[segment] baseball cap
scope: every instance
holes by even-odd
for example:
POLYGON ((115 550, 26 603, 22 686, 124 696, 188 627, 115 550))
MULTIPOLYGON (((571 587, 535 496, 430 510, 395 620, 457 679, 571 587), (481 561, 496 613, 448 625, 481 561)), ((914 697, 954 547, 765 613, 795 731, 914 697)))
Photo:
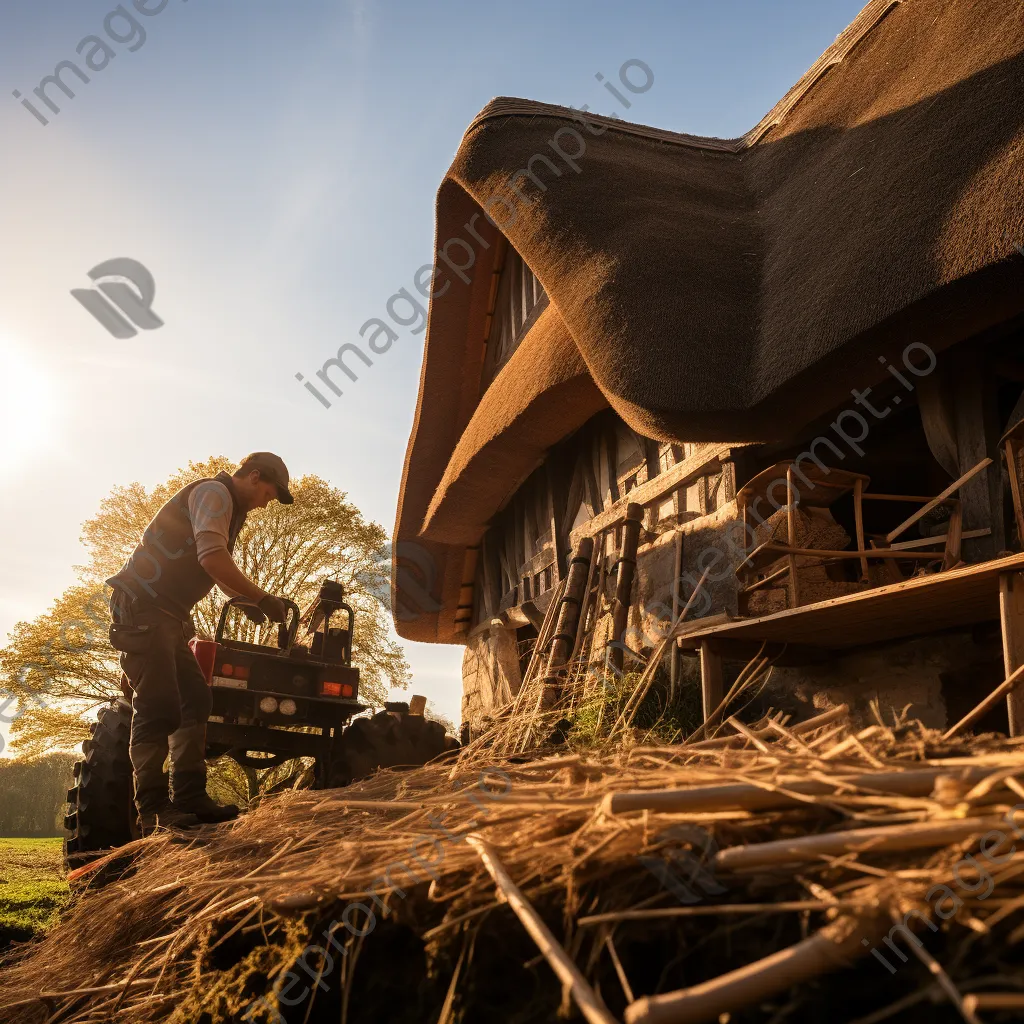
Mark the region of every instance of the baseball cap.
POLYGON ((267 452, 256 452, 246 456, 238 466, 237 473, 248 472, 258 470, 262 477, 277 485, 278 499, 281 504, 292 504, 294 500, 288 488, 289 480, 289 472, 283 460, 277 455, 267 452))

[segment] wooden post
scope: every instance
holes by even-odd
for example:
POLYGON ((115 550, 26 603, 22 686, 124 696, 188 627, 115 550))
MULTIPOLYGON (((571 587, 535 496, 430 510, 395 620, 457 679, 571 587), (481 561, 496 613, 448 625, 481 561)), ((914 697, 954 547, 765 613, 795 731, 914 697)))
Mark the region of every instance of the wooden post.
POLYGON ((963 538, 963 523, 962 502, 958 499, 951 499, 950 504, 950 517, 947 528, 946 541, 942 567, 944 571, 952 568, 961 561, 961 557, 963 538))
MULTIPOLYGON (((795 488, 793 480, 793 470, 791 465, 787 470, 787 521, 788 541, 789 547, 797 547, 796 526, 796 509, 795 488)), ((799 606, 799 586, 798 582, 796 556, 792 554, 788 556, 790 592, 790 605, 793 609, 799 606)))
MULTIPOLYGON (((864 481, 859 476, 854 483, 854 505, 856 540, 858 550, 865 551, 865 540, 863 520, 863 501, 864 481)), ((867 556, 860 558, 862 581, 869 582, 869 570, 867 556)))
POLYGON ((558 611, 556 630, 552 640, 545 676, 542 705, 549 708, 556 702, 560 694, 564 670, 575 644, 582 603, 585 598, 594 544, 593 537, 583 537, 580 541, 576 552, 569 564, 566 585, 558 611))
POLYGON ((702 690, 703 719, 706 724, 710 717, 720 704, 724 696, 722 659, 718 652, 714 650, 710 641, 702 640, 700 647, 700 665, 702 690))
MULTIPOLYGON (((1008 679, 1024 662, 1024 573, 1005 573, 1000 578, 1000 614, 1002 633, 1005 675, 1008 679)), ((1007 704, 1010 736, 1024 735, 1024 692, 1019 688, 1007 695, 1007 704)))
MULTIPOLYGON (((674 569, 672 589, 672 624, 678 620, 680 611, 680 598, 679 589, 681 581, 683 565, 683 535, 681 530, 677 530, 674 539, 674 569)), ((670 702, 674 702, 677 696, 680 656, 678 642, 671 643, 669 667, 670 671, 670 702)))
POLYGON ((1019 463, 1020 442, 1013 438, 1008 438, 1005 443, 1005 452, 1017 530, 1017 544, 1024 548, 1024 505, 1022 499, 1019 463))
POLYGON ((621 673, 623 666, 623 636, 626 631, 631 600, 640 530, 644 514, 643 506, 633 503, 627 505, 625 522, 622 528, 622 542, 616 572, 616 589, 613 610, 612 633, 612 643, 616 645, 611 647, 610 664, 617 673, 621 673))

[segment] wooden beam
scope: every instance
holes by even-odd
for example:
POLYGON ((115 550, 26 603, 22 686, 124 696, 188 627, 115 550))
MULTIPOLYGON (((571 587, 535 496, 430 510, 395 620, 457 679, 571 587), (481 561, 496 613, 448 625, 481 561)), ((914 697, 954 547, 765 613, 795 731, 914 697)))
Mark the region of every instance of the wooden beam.
POLYGON ((665 497, 675 489, 701 475, 709 469, 716 466, 738 446, 730 445, 709 446, 700 450, 655 478, 637 487, 625 498, 621 499, 590 521, 573 531, 571 541, 574 548, 581 536, 592 536, 602 531, 619 526, 624 522, 627 504, 633 503, 645 506, 665 497))
MULTIPOLYGON (((556 573, 555 581, 562 579, 567 571, 567 538, 568 530, 563 531, 562 526, 568 513, 568 496, 562 474, 555 474, 551 458, 546 463, 546 473, 547 487, 550 498, 550 525, 555 556, 556 573)), ((571 521, 567 524, 571 527, 571 521)))
MULTIPOLYGON (((1000 619, 1001 623, 1005 674, 1009 680, 1024 663, 1024 573, 1005 573, 1000 576, 1000 619)), ((1007 702, 1010 736, 1024 735, 1024 693, 1019 688, 1008 693, 1007 702)))
POLYGON ((724 697, 723 670, 722 659, 709 640, 703 640, 700 644, 699 652, 702 690, 702 701, 703 719, 705 724, 721 703, 724 697))

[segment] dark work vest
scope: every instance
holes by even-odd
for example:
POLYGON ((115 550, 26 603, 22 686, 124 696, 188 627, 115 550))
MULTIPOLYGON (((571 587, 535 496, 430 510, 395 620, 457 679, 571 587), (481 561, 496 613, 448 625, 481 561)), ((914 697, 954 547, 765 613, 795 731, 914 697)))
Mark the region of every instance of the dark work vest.
MULTIPOLYGON (((195 604, 208 594, 215 582, 200 564, 196 552, 196 543, 188 506, 190 494, 201 483, 209 482, 208 478, 195 481, 180 490, 164 504, 147 527, 141 540, 120 571, 105 582, 111 586, 127 593, 129 597, 143 605, 154 605, 183 621, 188 620, 195 604)), ((230 476, 222 471, 214 479, 227 488, 232 505, 227 549, 231 552, 247 514, 239 511, 239 502, 230 476)))

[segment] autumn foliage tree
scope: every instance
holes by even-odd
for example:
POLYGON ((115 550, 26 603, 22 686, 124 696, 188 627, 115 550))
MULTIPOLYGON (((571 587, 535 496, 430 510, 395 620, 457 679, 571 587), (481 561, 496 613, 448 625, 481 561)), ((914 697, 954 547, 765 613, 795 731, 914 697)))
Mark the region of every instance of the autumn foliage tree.
MULTIPOLYGON (((30 756, 55 747, 71 748, 87 734, 88 711, 119 693, 120 669, 107 640, 109 588, 103 582, 120 568, 159 507, 187 482, 235 468, 225 458, 212 458, 202 463, 193 463, 150 491, 138 482, 115 488, 102 502, 96 515, 84 524, 82 538, 90 558, 76 569, 79 581, 63 593, 44 614, 16 626, 0 656, 0 712, 11 718, 11 698, 17 701, 18 713, 11 730, 18 754, 30 756)), ((390 633, 387 603, 390 568, 384 528, 366 520, 345 494, 313 474, 292 481, 293 506, 272 502, 267 508, 250 513, 233 552, 242 571, 264 589, 307 607, 325 577, 340 580, 356 615, 352 662, 361 670, 360 697, 367 703, 382 704, 389 686, 407 686, 409 670, 402 651, 390 633)), ((196 607, 193 617, 198 634, 212 638, 225 597, 216 589, 196 607)), ((239 615, 235 635, 252 641, 257 628, 239 615)))

